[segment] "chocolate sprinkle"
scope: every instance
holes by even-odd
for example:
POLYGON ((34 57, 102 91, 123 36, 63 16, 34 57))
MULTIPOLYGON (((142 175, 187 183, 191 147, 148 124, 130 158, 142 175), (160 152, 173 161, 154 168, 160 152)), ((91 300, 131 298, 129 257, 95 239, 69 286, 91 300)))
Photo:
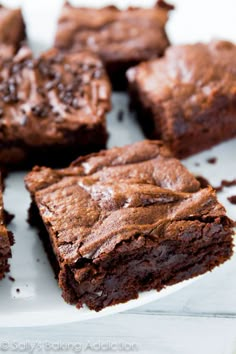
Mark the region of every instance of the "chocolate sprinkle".
POLYGON ((50 109, 49 105, 45 102, 40 103, 42 104, 38 104, 32 107, 31 110, 33 114, 37 117, 43 118, 47 117, 48 114, 50 109))

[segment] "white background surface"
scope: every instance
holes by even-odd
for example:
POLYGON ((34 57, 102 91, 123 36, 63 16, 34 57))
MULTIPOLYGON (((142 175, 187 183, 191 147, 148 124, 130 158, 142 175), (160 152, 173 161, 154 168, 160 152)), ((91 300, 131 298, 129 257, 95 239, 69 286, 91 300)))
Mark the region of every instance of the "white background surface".
MULTIPOLYGON (((87 344, 98 345, 98 352, 112 353, 116 351, 99 349, 99 344, 120 344, 135 343, 135 353, 180 354, 236 354, 236 256, 232 261, 179 292, 159 301, 131 311, 105 318, 81 323, 35 328, 7 329, 0 329, 0 341, 3 345, 2 350, 7 349, 7 353, 14 352, 30 352, 30 345, 37 345, 33 352, 49 352, 45 343, 55 344, 51 352, 69 353, 78 352, 94 353, 96 348, 89 350, 87 344), (68 346, 62 347, 62 342, 68 346), (12 350, 7 348, 8 343, 12 350)), ((178 43, 201 40, 208 40, 213 37, 229 38, 236 41, 236 2, 232 0, 201 0, 197 1, 189 0, 172 1, 178 6, 171 19, 168 28, 172 41, 178 43)), ((25 15, 30 26, 30 43, 37 52, 50 45, 55 27, 55 19, 58 14, 58 4, 62 0, 33 0, 15 1, 7 0, 3 2, 9 5, 19 3, 23 4, 25 15)), ((230 179, 236 177, 236 139, 186 161, 187 166, 195 173, 204 175, 209 178, 213 185, 218 185, 222 178, 230 179), (216 165, 210 165, 206 162, 206 158, 219 155, 219 160, 216 165), (195 166, 195 162, 201 162, 199 167, 195 166)), ((130 122, 127 117, 122 124, 117 122, 114 114, 108 117, 108 123, 112 138, 109 145, 119 145, 141 139, 142 136, 137 126, 128 129, 130 122)), ((236 194, 236 187, 225 189, 225 193, 219 196, 221 200, 228 209, 232 218, 236 219, 236 207, 231 205, 227 202, 227 195, 236 194)), ((98 5, 109 2, 86 0, 87 5, 98 5)), ((148 5, 154 1, 128 1, 132 4, 138 3, 148 5)), ((123 97, 116 97, 120 104, 124 106, 123 97)), ((127 1, 119 1, 123 6, 127 1)), ((19 208, 22 200, 18 200, 19 208)), ((50 308, 47 315, 50 316, 50 308)), ((10 209, 10 205, 5 205, 10 209)))

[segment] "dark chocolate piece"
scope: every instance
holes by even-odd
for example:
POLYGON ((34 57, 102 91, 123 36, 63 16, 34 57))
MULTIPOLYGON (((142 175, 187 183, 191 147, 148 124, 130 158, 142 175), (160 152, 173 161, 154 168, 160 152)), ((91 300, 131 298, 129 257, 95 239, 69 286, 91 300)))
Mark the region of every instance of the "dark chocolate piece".
POLYGON ((167 285, 173 284, 203 273, 222 263, 231 257, 233 248, 232 235, 232 221, 227 218, 224 207, 217 201, 215 193, 211 187, 201 189, 199 183, 160 141, 143 141, 125 147, 112 149, 78 159, 68 168, 61 170, 54 170, 43 167, 36 167, 26 177, 26 185, 31 194, 33 205, 31 212, 32 221, 39 224, 41 235, 51 256, 64 299, 80 308, 84 304, 97 311, 107 306, 127 301, 138 297, 138 292, 153 289, 160 290, 167 285))

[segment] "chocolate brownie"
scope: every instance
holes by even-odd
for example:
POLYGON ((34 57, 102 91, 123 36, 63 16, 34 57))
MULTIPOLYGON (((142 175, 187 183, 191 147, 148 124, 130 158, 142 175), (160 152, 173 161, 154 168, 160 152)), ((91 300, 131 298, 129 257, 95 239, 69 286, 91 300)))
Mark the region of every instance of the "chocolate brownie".
POLYGON ((153 289, 160 290, 166 286, 191 278, 210 270, 230 258, 232 254, 232 221, 227 218, 224 207, 217 201, 215 193, 211 187, 201 189, 199 183, 160 141, 144 141, 120 148, 115 148, 80 158, 67 168, 59 170, 36 166, 26 177, 26 185, 31 194, 34 211, 31 215, 33 223, 41 223, 41 235, 51 248, 51 255, 54 255, 54 265, 58 272, 58 280, 65 300, 79 308, 85 303, 90 309, 98 311, 107 306, 127 301, 138 297, 138 292, 153 289))
POLYGON ((19 49, 21 41, 25 40, 25 27, 21 11, 20 9, 10 9, 0 5, 0 56, 8 57, 10 56, 19 49))
POLYGON ((75 8, 67 2, 64 6, 58 24, 58 28, 54 45, 64 51, 71 51, 76 52, 82 49, 88 49, 100 55, 105 64, 108 73, 115 89, 123 89, 127 84, 125 73, 128 68, 144 60, 161 56, 169 44, 165 29, 169 11, 174 8, 163 1, 159 1, 154 8, 130 8, 122 11, 113 6, 110 6, 99 9, 85 8, 75 8))
POLYGON ((8 214, 4 211, 3 202, 3 198, 2 194, 3 190, 2 178, 0 176, 0 280, 4 277, 5 273, 9 271, 9 265, 8 261, 11 256, 11 247, 13 244, 13 236, 11 232, 7 230, 6 225, 6 224, 8 220, 8 214))
POLYGON ((132 106, 137 110, 140 121, 148 137, 153 138, 161 138, 166 142, 177 157, 183 158, 208 148, 227 139, 236 136, 236 65, 235 61, 236 51, 236 46, 232 43, 220 40, 221 41, 213 41, 208 44, 201 44, 173 46, 167 50, 164 58, 143 63, 136 67, 130 69, 127 74, 129 82, 132 101, 132 106))
POLYGON ((37 59, 33 59, 31 51, 26 47, 22 47, 13 59, 3 61, 0 68, 0 165, 21 166, 28 164, 60 164, 69 163, 80 154, 96 151, 106 146, 107 136, 105 116, 110 107, 110 84, 105 72, 101 61, 94 54, 83 51, 75 54, 60 54, 57 49, 53 49, 43 54, 37 59))

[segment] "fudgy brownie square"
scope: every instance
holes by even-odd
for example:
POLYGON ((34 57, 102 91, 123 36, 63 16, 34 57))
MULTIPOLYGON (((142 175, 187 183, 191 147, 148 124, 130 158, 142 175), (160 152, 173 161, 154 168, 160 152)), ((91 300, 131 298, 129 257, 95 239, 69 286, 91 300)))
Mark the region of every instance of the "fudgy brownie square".
POLYGON ((31 222, 38 225, 41 230, 41 235, 53 260, 64 299, 69 303, 76 304, 79 309, 84 303, 91 309, 98 311, 107 306, 127 301, 138 297, 138 292, 153 289, 160 290, 166 286, 198 275, 210 270, 230 258, 232 254, 232 221, 226 216, 224 207, 217 201, 215 193, 211 187, 201 188, 199 183, 160 141, 144 141, 120 148, 115 148, 80 158, 65 169, 58 170, 42 167, 36 167, 26 177, 26 185, 32 197, 31 222))
POLYGON ((0 57, 4 56, 5 58, 10 56, 19 49, 21 41, 25 40, 25 25, 23 19, 22 14, 20 9, 13 9, 7 8, 1 5, 0 6, 0 57))
POLYGON ((170 47, 163 58, 144 63, 128 70, 127 75, 129 81, 132 104, 133 108, 137 110, 140 121, 148 137, 153 138, 162 138, 168 145, 176 156, 182 158, 211 147, 215 144, 236 136, 236 46, 232 43, 220 40, 205 44, 183 45, 170 47))
POLYGON ((161 56, 164 52, 169 43, 165 28, 169 12, 173 7, 163 1, 159 1, 153 8, 129 8, 126 10, 120 10, 114 6, 110 6, 99 9, 85 8, 78 8, 74 7, 67 2, 64 6, 61 13, 58 24, 58 28, 55 41, 55 46, 64 51, 69 51, 76 52, 79 50, 88 49, 100 56, 105 64, 108 73, 115 89, 123 89, 127 84, 125 73, 128 68, 142 61, 161 56))
POLYGON ((101 61, 93 53, 83 52, 71 54, 60 54, 57 49, 53 49, 43 54, 37 59, 33 59, 31 51, 26 47, 22 47, 13 59, 0 61, 0 164, 15 167, 21 167, 28 164, 64 165, 70 162, 80 154, 96 151, 105 147, 107 139, 106 122, 105 116, 110 107, 110 97, 111 91, 110 84, 101 61))
POLYGON ((7 230, 6 224, 8 220, 7 219, 8 214, 4 211, 3 200, 3 185, 2 178, 0 175, 0 281, 5 275, 5 273, 9 271, 9 264, 8 262, 12 255, 11 252, 11 246, 12 246, 14 242, 13 235, 10 231, 7 230))

